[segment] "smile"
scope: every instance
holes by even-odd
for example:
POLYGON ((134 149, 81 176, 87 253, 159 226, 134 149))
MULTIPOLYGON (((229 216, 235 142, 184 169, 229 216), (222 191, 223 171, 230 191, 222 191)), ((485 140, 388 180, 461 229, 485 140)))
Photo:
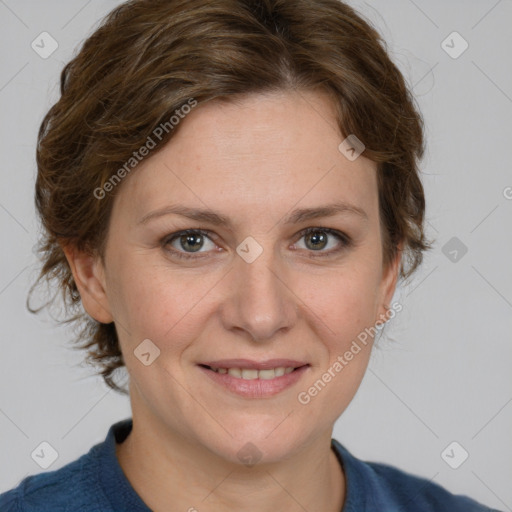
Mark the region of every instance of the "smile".
POLYGON ((259 370, 255 369, 237 368, 218 368, 210 367, 211 370, 221 374, 228 374, 236 378, 247 380, 253 380, 257 379, 266 380, 270 380, 290 373, 294 371, 295 367, 279 367, 268 369, 259 370))
POLYGON ((309 364, 296 361, 284 360, 277 360, 258 363, 239 360, 234 360, 205 364, 199 364, 198 368, 221 390, 246 398, 257 399, 272 397, 295 385, 310 368, 309 364))

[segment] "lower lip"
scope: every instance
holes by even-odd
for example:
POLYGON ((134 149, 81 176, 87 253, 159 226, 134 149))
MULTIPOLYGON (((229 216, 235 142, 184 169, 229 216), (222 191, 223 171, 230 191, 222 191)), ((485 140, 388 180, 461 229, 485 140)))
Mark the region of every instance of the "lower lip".
POLYGON ((259 379, 247 380, 234 377, 228 374, 222 374, 199 365, 199 369, 205 373, 212 380, 237 395, 249 398, 264 398, 273 396, 292 386, 300 380, 304 373, 308 370, 309 366, 305 365, 288 374, 268 380, 259 379))

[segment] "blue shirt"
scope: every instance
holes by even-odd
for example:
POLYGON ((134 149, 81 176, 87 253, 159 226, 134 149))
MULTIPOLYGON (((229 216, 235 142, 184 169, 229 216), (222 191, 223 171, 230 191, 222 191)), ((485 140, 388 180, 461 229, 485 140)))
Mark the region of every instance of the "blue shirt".
MULTIPOLYGON (((129 418, 112 425, 104 442, 97 444, 76 460, 59 469, 26 477, 15 488, 0 495, 0 512, 151 512, 147 506, 137 494, 125 476, 116 456, 115 444, 123 441, 131 431, 133 419, 129 418)), ((348 450, 333 438, 332 447, 344 470, 347 484, 345 502, 342 512, 488 512, 494 510, 483 506, 465 496, 453 495, 438 485, 385 464, 365 462, 352 456, 348 450)))

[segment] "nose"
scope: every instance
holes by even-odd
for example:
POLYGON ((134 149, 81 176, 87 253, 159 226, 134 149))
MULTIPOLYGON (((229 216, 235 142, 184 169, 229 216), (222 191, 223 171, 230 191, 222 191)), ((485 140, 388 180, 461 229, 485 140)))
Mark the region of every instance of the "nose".
POLYGON ((291 289, 289 271, 279 262, 270 249, 264 249, 263 253, 255 260, 250 263, 237 256, 234 267, 228 275, 226 285, 226 297, 221 308, 221 315, 224 326, 227 330, 245 334, 248 339, 257 342, 272 340, 291 329, 297 320, 298 312, 297 298, 291 289))

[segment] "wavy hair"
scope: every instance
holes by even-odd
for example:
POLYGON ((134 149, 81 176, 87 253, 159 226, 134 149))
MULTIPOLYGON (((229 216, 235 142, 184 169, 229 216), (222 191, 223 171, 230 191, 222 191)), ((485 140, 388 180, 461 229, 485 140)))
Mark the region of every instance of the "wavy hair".
MULTIPOLYGON (((364 155, 378 164, 379 203, 383 235, 384 265, 390 263, 398 250, 404 251, 399 276, 407 279, 421 263, 423 251, 430 249, 423 230, 425 199, 418 166, 424 152, 423 120, 404 78, 388 54, 387 47, 376 29, 350 6, 337 0, 132 0, 119 5, 106 16, 60 73, 60 99, 49 109, 40 126, 36 150, 37 174, 34 198, 43 229, 38 248, 43 266, 29 294, 28 307, 34 313, 55 302, 60 291, 68 318, 60 321, 76 324, 78 348, 87 350, 87 361, 98 368, 106 384, 121 393, 129 393, 114 382, 113 372, 124 365, 115 325, 98 323, 86 314, 62 247, 66 243, 102 256, 114 196, 122 185, 109 189, 105 184, 161 124, 193 97, 199 104, 216 99, 227 100, 241 95, 278 90, 322 90, 331 96, 341 134, 355 134, 365 145, 364 155), (29 297, 42 280, 57 292, 42 307, 32 309, 29 297), (93 192, 100 187, 108 191, 100 201, 93 192)), ((177 132, 179 127, 164 134, 154 154, 177 132)))

